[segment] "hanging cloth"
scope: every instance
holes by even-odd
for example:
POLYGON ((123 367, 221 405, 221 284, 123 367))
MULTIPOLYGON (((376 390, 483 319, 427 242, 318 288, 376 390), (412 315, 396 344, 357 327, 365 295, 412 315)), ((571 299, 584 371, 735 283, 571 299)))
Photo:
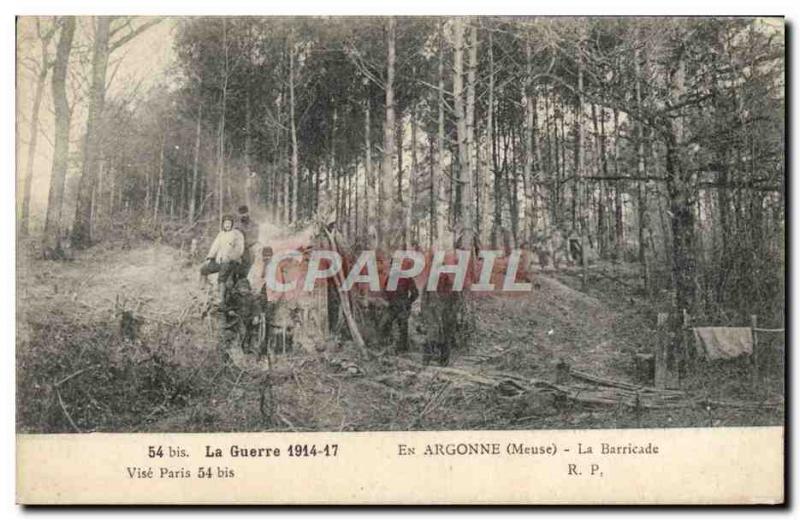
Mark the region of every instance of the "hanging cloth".
POLYGON ((710 360, 731 359, 743 355, 751 355, 753 350, 753 340, 751 327, 699 327, 693 329, 698 353, 705 356, 710 360))

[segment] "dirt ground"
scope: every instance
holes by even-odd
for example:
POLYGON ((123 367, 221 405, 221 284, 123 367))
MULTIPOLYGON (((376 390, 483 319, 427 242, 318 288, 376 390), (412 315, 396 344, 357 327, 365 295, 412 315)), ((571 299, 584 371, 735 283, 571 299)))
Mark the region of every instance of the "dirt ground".
POLYGON ((421 337, 412 333, 412 351, 402 355, 375 349, 361 355, 350 341, 328 341, 311 351, 295 350, 274 356, 273 368, 267 372, 264 361, 237 351, 230 355, 219 351, 213 310, 209 305, 209 289, 198 282, 198 264, 168 245, 152 245, 131 249, 94 248, 67 262, 32 260, 23 253, 17 256, 17 430, 23 432, 116 431, 338 431, 444 429, 530 429, 763 425, 784 424, 782 354, 762 370, 762 383, 753 388, 745 363, 704 364, 693 380, 704 382, 681 391, 657 392, 635 356, 653 351, 656 309, 636 292, 635 268, 596 265, 597 273, 614 272, 614 277, 590 275, 583 293, 577 271, 537 272, 531 293, 520 296, 481 296, 470 301, 474 329, 467 348, 453 353, 450 367, 422 366, 421 337))

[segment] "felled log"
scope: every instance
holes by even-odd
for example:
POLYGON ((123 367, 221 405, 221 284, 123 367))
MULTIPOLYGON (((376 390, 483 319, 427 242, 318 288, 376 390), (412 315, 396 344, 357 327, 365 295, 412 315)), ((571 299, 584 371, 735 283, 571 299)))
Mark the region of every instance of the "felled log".
POLYGON ((484 386, 508 394, 510 390, 517 389, 518 393, 533 392, 547 392, 554 393, 571 402, 585 406, 615 407, 622 406, 633 409, 674 409, 690 407, 698 403, 694 400, 688 400, 678 403, 653 402, 658 397, 672 397, 649 393, 641 393, 623 388, 610 388, 599 390, 554 383, 546 380, 529 378, 503 372, 485 371, 477 374, 464 369, 449 367, 425 366, 405 358, 396 358, 399 364, 436 372, 446 379, 453 381, 484 386))
POLYGON ((685 392, 674 390, 660 389, 652 387, 640 386, 630 383, 595 376, 581 371, 571 370, 570 375, 578 379, 610 387, 614 387, 639 393, 650 393, 668 396, 684 396, 685 392))

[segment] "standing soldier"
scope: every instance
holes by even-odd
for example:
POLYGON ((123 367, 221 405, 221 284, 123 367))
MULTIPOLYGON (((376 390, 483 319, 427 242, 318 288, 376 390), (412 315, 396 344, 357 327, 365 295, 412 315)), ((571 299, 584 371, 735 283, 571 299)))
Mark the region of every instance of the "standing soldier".
POLYGON ((458 323, 459 293, 453 291, 453 276, 449 273, 440 275, 435 292, 425 291, 421 316, 424 326, 426 339, 423 348, 423 362, 426 366, 434 357, 441 366, 449 364, 450 354, 456 342, 458 323))
POLYGON ((243 205, 238 208, 238 218, 236 223, 236 227, 242 234, 244 238, 244 251, 242 259, 242 275, 246 277, 255 259, 255 246, 258 242, 259 236, 258 224, 250 219, 249 210, 248 205, 243 205))
POLYGON ((583 263, 582 259, 584 253, 581 242, 581 237, 573 226, 568 236, 568 249, 569 257, 574 265, 582 265, 583 263))
MULTIPOLYGON (((426 334, 426 341, 423 351, 423 363, 427 365, 436 356, 438 363, 442 366, 449 364, 451 352, 454 348, 463 346, 468 332, 465 328, 469 319, 466 315, 467 303, 463 292, 454 290, 455 275, 451 273, 443 273, 439 276, 435 292, 426 291, 423 302, 422 317, 426 334)), ((474 280, 475 260, 479 251, 479 244, 473 239, 471 246, 471 256, 467 270, 465 283, 469 284, 474 280)), ((465 246, 463 233, 462 229, 455 229, 455 250, 461 249, 465 246)), ((452 251, 445 254, 444 264, 456 264, 456 253, 452 251)), ((510 241, 505 239, 507 252, 510 252, 510 241)), ((430 252, 428 261, 428 265, 432 264, 433 252, 430 252)))
MULTIPOLYGON (((274 294, 270 293, 266 280, 268 267, 274 255, 273 247, 265 246, 261 249, 260 256, 261 254, 260 262, 255 263, 256 267, 248 278, 250 282, 251 291, 256 304, 255 307, 259 315, 259 320, 264 321, 260 325, 263 335, 264 344, 259 345, 263 349, 268 348, 268 343, 271 336, 271 330, 274 325, 273 320, 275 313, 277 304, 274 298, 274 294)), ((275 273, 276 281, 283 283, 284 281, 279 271, 275 273)), ((263 354, 267 353, 264 349, 256 353, 263 354)))
MULTIPOLYGON (((393 326, 395 322, 398 324, 399 334, 399 341, 395 350, 399 353, 407 352, 409 349, 409 320, 413 303, 414 303, 419 295, 415 282, 412 278, 400 278, 397 284, 397 288, 393 290, 386 289, 385 294, 388 303, 388 307, 385 312, 381 327, 381 332, 384 338, 390 338, 393 326)), ((411 259, 404 259, 402 267, 404 270, 410 268, 411 259)))

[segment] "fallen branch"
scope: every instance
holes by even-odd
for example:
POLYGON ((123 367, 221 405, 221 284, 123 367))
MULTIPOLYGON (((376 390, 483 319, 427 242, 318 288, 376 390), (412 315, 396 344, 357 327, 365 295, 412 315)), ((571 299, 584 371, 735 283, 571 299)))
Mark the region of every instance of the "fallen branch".
POLYGON ((606 278, 610 280, 632 289, 636 289, 639 288, 635 285, 622 280, 619 278, 605 273, 602 269, 592 270, 592 274, 596 274, 606 278))
POLYGON ((71 425, 77 433, 83 433, 81 429, 75 423, 66 408, 65 402, 63 401, 62 397, 58 388, 56 388, 56 392, 59 404, 64 414, 71 425))
POLYGON ((83 373, 93 369, 99 368, 101 366, 98 364, 92 365, 79 370, 65 377, 59 381, 54 384, 54 387, 59 387, 59 386, 83 373))
POLYGON ((395 395, 404 400, 415 400, 421 398, 421 394, 417 393, 412 394, 378 381, 365 378, 359 381, 359 384, 363 384, 382 391, 389 393, 390 396, 395 395))
POLYGON ((240 369, 240 371, 236 379, 228 393, 226 397, 227 402, 230 398, 233 392, 238 386, 240 380, 245 371, 244 369, 240 369))
POLYGON ((659 389, 652 387, 640 386, 630 383, 604 378, 572 369, 569 374, 578 379, 606 386, 619 388, 640 393, 649 393, 658 394, 666 396, 684 396, 686 393, 678 390, 671 390, 659 389))
POLYGON ((422 410, 418 415, 417 422, 421 421, 424 416, 434 410, 444 401, 444 397, 449 390, 452 386, 452 382, 448 380, 448 382, 444 384, 442 389, 433 396, 425 405, 422 410))
POLYGON ((280 411, 276 411, 276 414, 280 420, 286 424, 293 432, 297 432, 298 430, 293 423, 286 418, 280 411))
POLYGON ((718 407, 749 409, 757 410, 765 408, 779 408, 785 405, 783 401, 756 402, 730 401, 707 400, 699 402, 702 404, 706 404, 718 407))

